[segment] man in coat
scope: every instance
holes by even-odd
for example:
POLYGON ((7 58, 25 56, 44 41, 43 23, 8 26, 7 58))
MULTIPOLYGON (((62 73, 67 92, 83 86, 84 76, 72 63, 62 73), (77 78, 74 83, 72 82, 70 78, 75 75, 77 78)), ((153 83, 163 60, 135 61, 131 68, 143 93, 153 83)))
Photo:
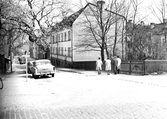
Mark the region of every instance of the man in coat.
POLYGON ((117 56, 114 56, 112 59, 112 63, 114 75, 115 74, 119 73, 117 71, 117 65, 118 63, 117 56))
POLYGON ((121 65, 121 58, 120 60, 119 56, 117 56, 117 73, 119 74, 120 73, 121 65))

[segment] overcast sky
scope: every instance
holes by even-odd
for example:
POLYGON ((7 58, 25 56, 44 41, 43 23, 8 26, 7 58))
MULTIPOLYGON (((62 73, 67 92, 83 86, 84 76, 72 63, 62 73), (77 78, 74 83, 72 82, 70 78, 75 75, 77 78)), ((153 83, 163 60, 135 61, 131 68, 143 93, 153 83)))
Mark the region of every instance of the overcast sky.
MULTIPOLYGON (((146 21, 145 19, 146 24, 153 23, 151 22, 158 23, 159 23, 158 19, 156 19, 154 15, 151 14, 151 10, 148 8, 152 5, 158 5, 160 2, 160 0, 138 0, 143 3, 140 4, 140 11, 141 17, 143 17, 147 16, 146 21)), ((72 3, 76 5, 80 3, 78 2, 81 0, 69 0, 71 4, 72 3)), ((93 0, 86 0, 89 1, 89 2, 93 0)), ((85 0, 82 0, 82 2, 85 1, 85 0)), ((105 0, 106 2, 109 0, 105 0)))

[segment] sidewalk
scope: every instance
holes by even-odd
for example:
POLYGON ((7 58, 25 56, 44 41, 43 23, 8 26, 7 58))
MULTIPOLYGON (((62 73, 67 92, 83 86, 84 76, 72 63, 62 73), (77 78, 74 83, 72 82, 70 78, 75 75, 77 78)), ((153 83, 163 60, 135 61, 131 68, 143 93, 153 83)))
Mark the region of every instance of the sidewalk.
MULTIPOLYGON (((109 76, 113 77, 115 79, 129 82, 138 83, 150 85, 156 86, 167 87, 167 83, 166 76, 167 78, 167 73, 165 73, 157 75, 143 75, 145 76, 135 75, 122 74, 114 75, 111 71, 111 74, 109 76)), ((86 76, 98 76, 97 71, 93 71, 92 69, 92 71, 82 70, 69 68, 57 67, 56 66, 57 71, 67 72, 72 73, 82 74, 86 76)), ((17 71, 21 72, 25 72, 24 71, 23 69, 18 69, 16 66, 18 62, 16 61, 12 61, 14 62, 13 65, 13 70, 14 72, 17 68, 17 71)), ((99 76, 107 76, 107 73, 104 71, 101 72, 103 73, 99 76)))

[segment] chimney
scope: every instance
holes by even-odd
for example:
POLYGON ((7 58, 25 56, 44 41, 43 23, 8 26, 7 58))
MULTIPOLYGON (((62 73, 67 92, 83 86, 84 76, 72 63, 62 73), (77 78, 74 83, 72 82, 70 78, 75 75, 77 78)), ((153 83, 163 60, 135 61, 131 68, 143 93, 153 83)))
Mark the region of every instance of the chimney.
POLYGON ((132 23, 132 20, 128 20, 128 23, 132 23))
POLYGON ((141 21, 141 25, 143 26, 144 25, 144 21, 141 21))
POLYGON ((167 19, 163 19, 163 23, 167 24, 165 23, 167 23, 167 19))
POLYGON ((151 29, 154 28, 155 24, 156 23, 150 23, 150 27, 151 29))

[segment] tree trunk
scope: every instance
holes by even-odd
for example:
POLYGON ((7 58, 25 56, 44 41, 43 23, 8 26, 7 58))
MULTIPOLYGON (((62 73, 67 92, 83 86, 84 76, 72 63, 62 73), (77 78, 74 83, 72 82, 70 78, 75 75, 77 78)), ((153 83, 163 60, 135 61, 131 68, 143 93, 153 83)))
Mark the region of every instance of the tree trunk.
POLYGON ((103 63, 102 66, 102 70, 104 70, 104 57, 105 59, 104 54, 104 47, 102 47, 101 50, 101 59, 103 63))
POLYGON ((124 22, 123 22, 122 35, 122 42, 121 40, 122 48, 122 59, 126 59, 124 57, 124 31, 125 25, 124 27, 124 22))
POLYGON ((117 14, 116 16, 115 29, 115 37, 113 49, 113 56, 116 55, 115 50, 116 50, 117 38, 117 14))
POLYGON ((103 62, 105 58, 104 53, 104 47, 102 47, 101 50, 101 59, 103 62))

